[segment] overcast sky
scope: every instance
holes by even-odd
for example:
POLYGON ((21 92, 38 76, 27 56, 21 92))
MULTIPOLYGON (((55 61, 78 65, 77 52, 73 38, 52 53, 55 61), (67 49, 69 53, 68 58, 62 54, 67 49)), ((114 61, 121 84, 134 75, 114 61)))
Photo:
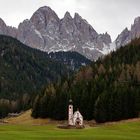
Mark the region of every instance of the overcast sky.
POLYGON ((140 0, 0 0, 0 17, 5 21, 7 25, 9 25, 17 27, 19 23, 23 21, 25 19, 29 19, 32 15, 39 7, 44 6, 50 6, 58 15, 61 19, 62 18, 67 10, 71 13, 72 17, 76 11, 77 12, 85 19, 89 22, 98 33, 102 33, 107 32, 111 35, 112 39, 114 40, 121 31, 126 27, 130 28, 132 23, 133 23, 135 17, 140 16, 140 0))

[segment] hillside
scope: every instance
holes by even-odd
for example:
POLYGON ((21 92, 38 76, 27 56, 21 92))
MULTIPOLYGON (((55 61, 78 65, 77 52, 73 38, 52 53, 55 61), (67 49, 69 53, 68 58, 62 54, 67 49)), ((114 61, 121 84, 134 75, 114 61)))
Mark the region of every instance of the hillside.
POLYGON ((35 119, 31 117, 31 110, 28 110, 24 112, 19 115, 20 116, 14 117, 8 117, 3 119, 4 122, 10 124, 17 124, 15 125, 19 124, 23 124, 26 125, 24 124, 31 125, 42 125, 49 124, 50 120, 48 119, 35 119))
POLYGON ((59 80, 64 77, 65 77, 69 74, 71 70, 66 68, 66 66, 53 60, 51 60, 47 54, 40 51, 38 51, 34 49, 32 49, 21 43, 17 40, 10 37, 2 36, 0 36, 0 61, 1 59, 0 68, 0 116, 3 116, 9 109, 10 106, 11 110, 12 111, 16 111, 21 109, 22 108, 26 108, 29 103, 32 99, 30 97, 37 93, 37 91, 41 89, 44 85, 46 85, 51 82, 53 82, 59 80), (4 110, 5 113, 1 114, 4 110))
POLYGON ((73 99, 74 107, 74 111, 78 108, 83 115, 85 119, 90 120, 94 119, 98 122, 115 121, 131 118, 138 117, 140 113, 140 39, 136 39, 126 46, 119 49, 117 51, 110 54, 87 67, 83 68, 76 74, 72 80, 67 79, 62 83, 60 85, 52 84, 48 86, 42 91, 40 93, 36 98, 33 105, 33 109, 32 116, 36 118, 41 117, 43 118, 48 117, 60 120, 67 118, 67 109, 68 101, 70 97, 73 99))
POLYGON ((77 71, 83 66, 89 65, 91 62, 90 60, 80 54, 79 53, 70 51, 71 52, 52 52, 48 54, 51 59, 57 61, 55 62, 59 62, 64 64, 68 67, 67 68, 73 71, 77 71))
POLYGON ((74 71, 79 70, 81 66, 86 65, 91 62, 83 56, 77 53, 72 52, 68 52, 50 53, 50 54, 33 49, 23 44, 17 40, 11 37, 4 36, 0 36, 0 117, 6 115, 9 110, 12 112, 19 111, 22 109, 25 109, 29 107, 34 97, 37 93, 39 91, 46 85, 49 83, 54 82, 59 82, 68 76, 70 76, 74 71))
POLYGON ((0 70, 1 84, 1 92, 0 97, 3 98, 11 98, 13 99, 18 97, 17 93, 18 94, 24 94, 29 92, 32 93, 45 84, 46 84, 51 81, 55 81, 67 74, 69 72, 63 64, 56 62, 53 60, 51 60, 47 54, 28 47, 24 45, 18 41, 10 37, 2 36, 0 36, 0 57, 1 63, 0 67, 1 71, 0 70))

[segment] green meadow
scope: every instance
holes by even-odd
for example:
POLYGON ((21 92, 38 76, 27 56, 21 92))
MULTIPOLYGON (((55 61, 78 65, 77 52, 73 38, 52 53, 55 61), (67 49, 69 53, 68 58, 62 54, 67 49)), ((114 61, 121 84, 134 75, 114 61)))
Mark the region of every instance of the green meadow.
POLYGON ((53 124, 53 125, 40 126, 26 125, 0 125, 0 140, 140 140, 140 121, 133 121, 131 122, 124 122, 112 124, 102 125, 97 126, 93 127, 87 127, 84 129, 60 129, 56 127, 57 126, 53 124))

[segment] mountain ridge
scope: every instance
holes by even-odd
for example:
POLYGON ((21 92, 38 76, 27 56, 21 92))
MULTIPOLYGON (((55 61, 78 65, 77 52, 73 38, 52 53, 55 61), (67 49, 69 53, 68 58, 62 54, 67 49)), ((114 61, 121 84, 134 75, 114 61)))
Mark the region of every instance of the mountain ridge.
POLYGON ((68 11, 65 13, 64 18, 60 19, 57 15, 50 7, 44 6, 35 11, 30 19, 27 20, 27 19, 20 23, 17 29, 7 26, 7 32, 3 31, 0 33, 2 34, 11 36, 16 38, 22 42, 23 43, 34 48, 40 49, 40 50, 48 52, 61 51, 74 51, 78 52, 83 55, 92 60, 94 60, 98 59, 98 57, 102 55, 103 48, 108 46, 111 42, 111 38, 109 34, 98 34, 88 22, 84 19, 77 13, 76 12, 73 19, 68 11))
POLYGON ((134 20, 134 22, 131 26, 130 30, 126 27, 118 36, 115 41, 116 45, 116 48, 118 48, 122 46, 124 46, 131 42, 133 40, 140 37, 140 17, 136 17, 134 20))
POLYGON ((97 60, 98 58, 103 56, 127 44, 132 40, 136 38, 140 37, 140 17, 135 18, 134 23, 131 27, 130 31, 126 28, 120 33, 114 42, 112 42, 110 35, 107 33, 100 34, 96 32, 96 30, 84 19, 77 13, 76 12, 73 18, 68 11, 65 13, 64 17, 60 19, 56 13, 51 8, 47 6, 43 6, 38 9, 33 14, 30 19, 25 20, 19 24, 18 28, 7 26, 4 21, 0 18, 0 34, 11 36, 18 39, 18 40, 27 45, 33 48, 35 48, 45 52, 49 52, 70 51, 74 51, 79 53, 91 60, 97 60))

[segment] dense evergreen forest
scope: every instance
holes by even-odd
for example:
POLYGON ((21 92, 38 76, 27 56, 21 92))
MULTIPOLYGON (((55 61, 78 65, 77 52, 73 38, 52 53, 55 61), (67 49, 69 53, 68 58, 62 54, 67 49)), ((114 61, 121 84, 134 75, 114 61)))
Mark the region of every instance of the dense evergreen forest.
POLYGON ((50 54, 33 49, 23 44, 14 38, 0 35, 0 118, 6 116, 8 112, 18 112, 22 110, 25 110, 31 107, 32 100, 34 100, 34 98, 38 93, 38 91, 40 91, 42 87, 50 83, 58 81, 61 82, 62 79, 64 79, 69 76, 75 71, 79 69, 82 65, 86 65, 92 62, 83 56, 75 52, 68 52, 50 53, 50 54))
POLYGON ((53 52, 49 53, 49 57, 53 60, 56 60, 54 61, 62 63, 66 65, 68 69, 70 69, 74 71, 77 71, 83 66, 89 65, 91 62, 92 61, 88 59, 82 55, 76 52, 63 52, 59 51, 61 52, 53 52))
POLYGON ((2 36, 0 36, 0 115, 1 117, 6 115, 9 111, 11 112, 20 111, 20 110, 28 108, 30 103, 31 99, 37 91, 39 91, 42 87, 46 85, 52 81, 56 81, 62 77, 67 76, 70 71, 65 68, 65 66, 60 63, 54 61, 49 58, 49 56, 44 53, 28 47, 24 45, 17 40, 10 37, 2 36))
POLYGON ((81 68, 81 70, 71 78, 60 82, 56 82, 55 84, 50 84, 46 87, 42 89, 35 99, 33 105, 32 116, 35 118, 41 117, 44 118, 48 117, 53 119, 62 120, 67 118, 67 109, 69 97, 73 99, 74 107, 75 111, 78 107, 84 118, 84 119, 89 120, 95 119, 96 121, 100 123, 108 121, 117 121, 122 119, 126 119, 135 117, 139 117, 140 113, 140 39, 136 39, 126 46, 119 49, 115 52, 113 52, 105 57, 100 59, 96 62, 84 68, 81 68))
POLYGON ((74 71, 79 69, 82 65, 83 63, 89 65, 90 61, 81 55, 77 53, 71 52, 61 52, 58 54, 53 53, 49 54, 31 48, 23 44, 17 40, 11 37, 3 36, 1 34, 0 39, 0 117, 6 116, 8 112, 18 112, 25 109, 29 108, 32 101, 34 97, 42 88, 43 87, 50 83, 55 82, 61 82, 61 80, 66 78, 66 77, 71 75, 74 71), (64 61, 62 61, 62 56, 64 59, 64 61))

